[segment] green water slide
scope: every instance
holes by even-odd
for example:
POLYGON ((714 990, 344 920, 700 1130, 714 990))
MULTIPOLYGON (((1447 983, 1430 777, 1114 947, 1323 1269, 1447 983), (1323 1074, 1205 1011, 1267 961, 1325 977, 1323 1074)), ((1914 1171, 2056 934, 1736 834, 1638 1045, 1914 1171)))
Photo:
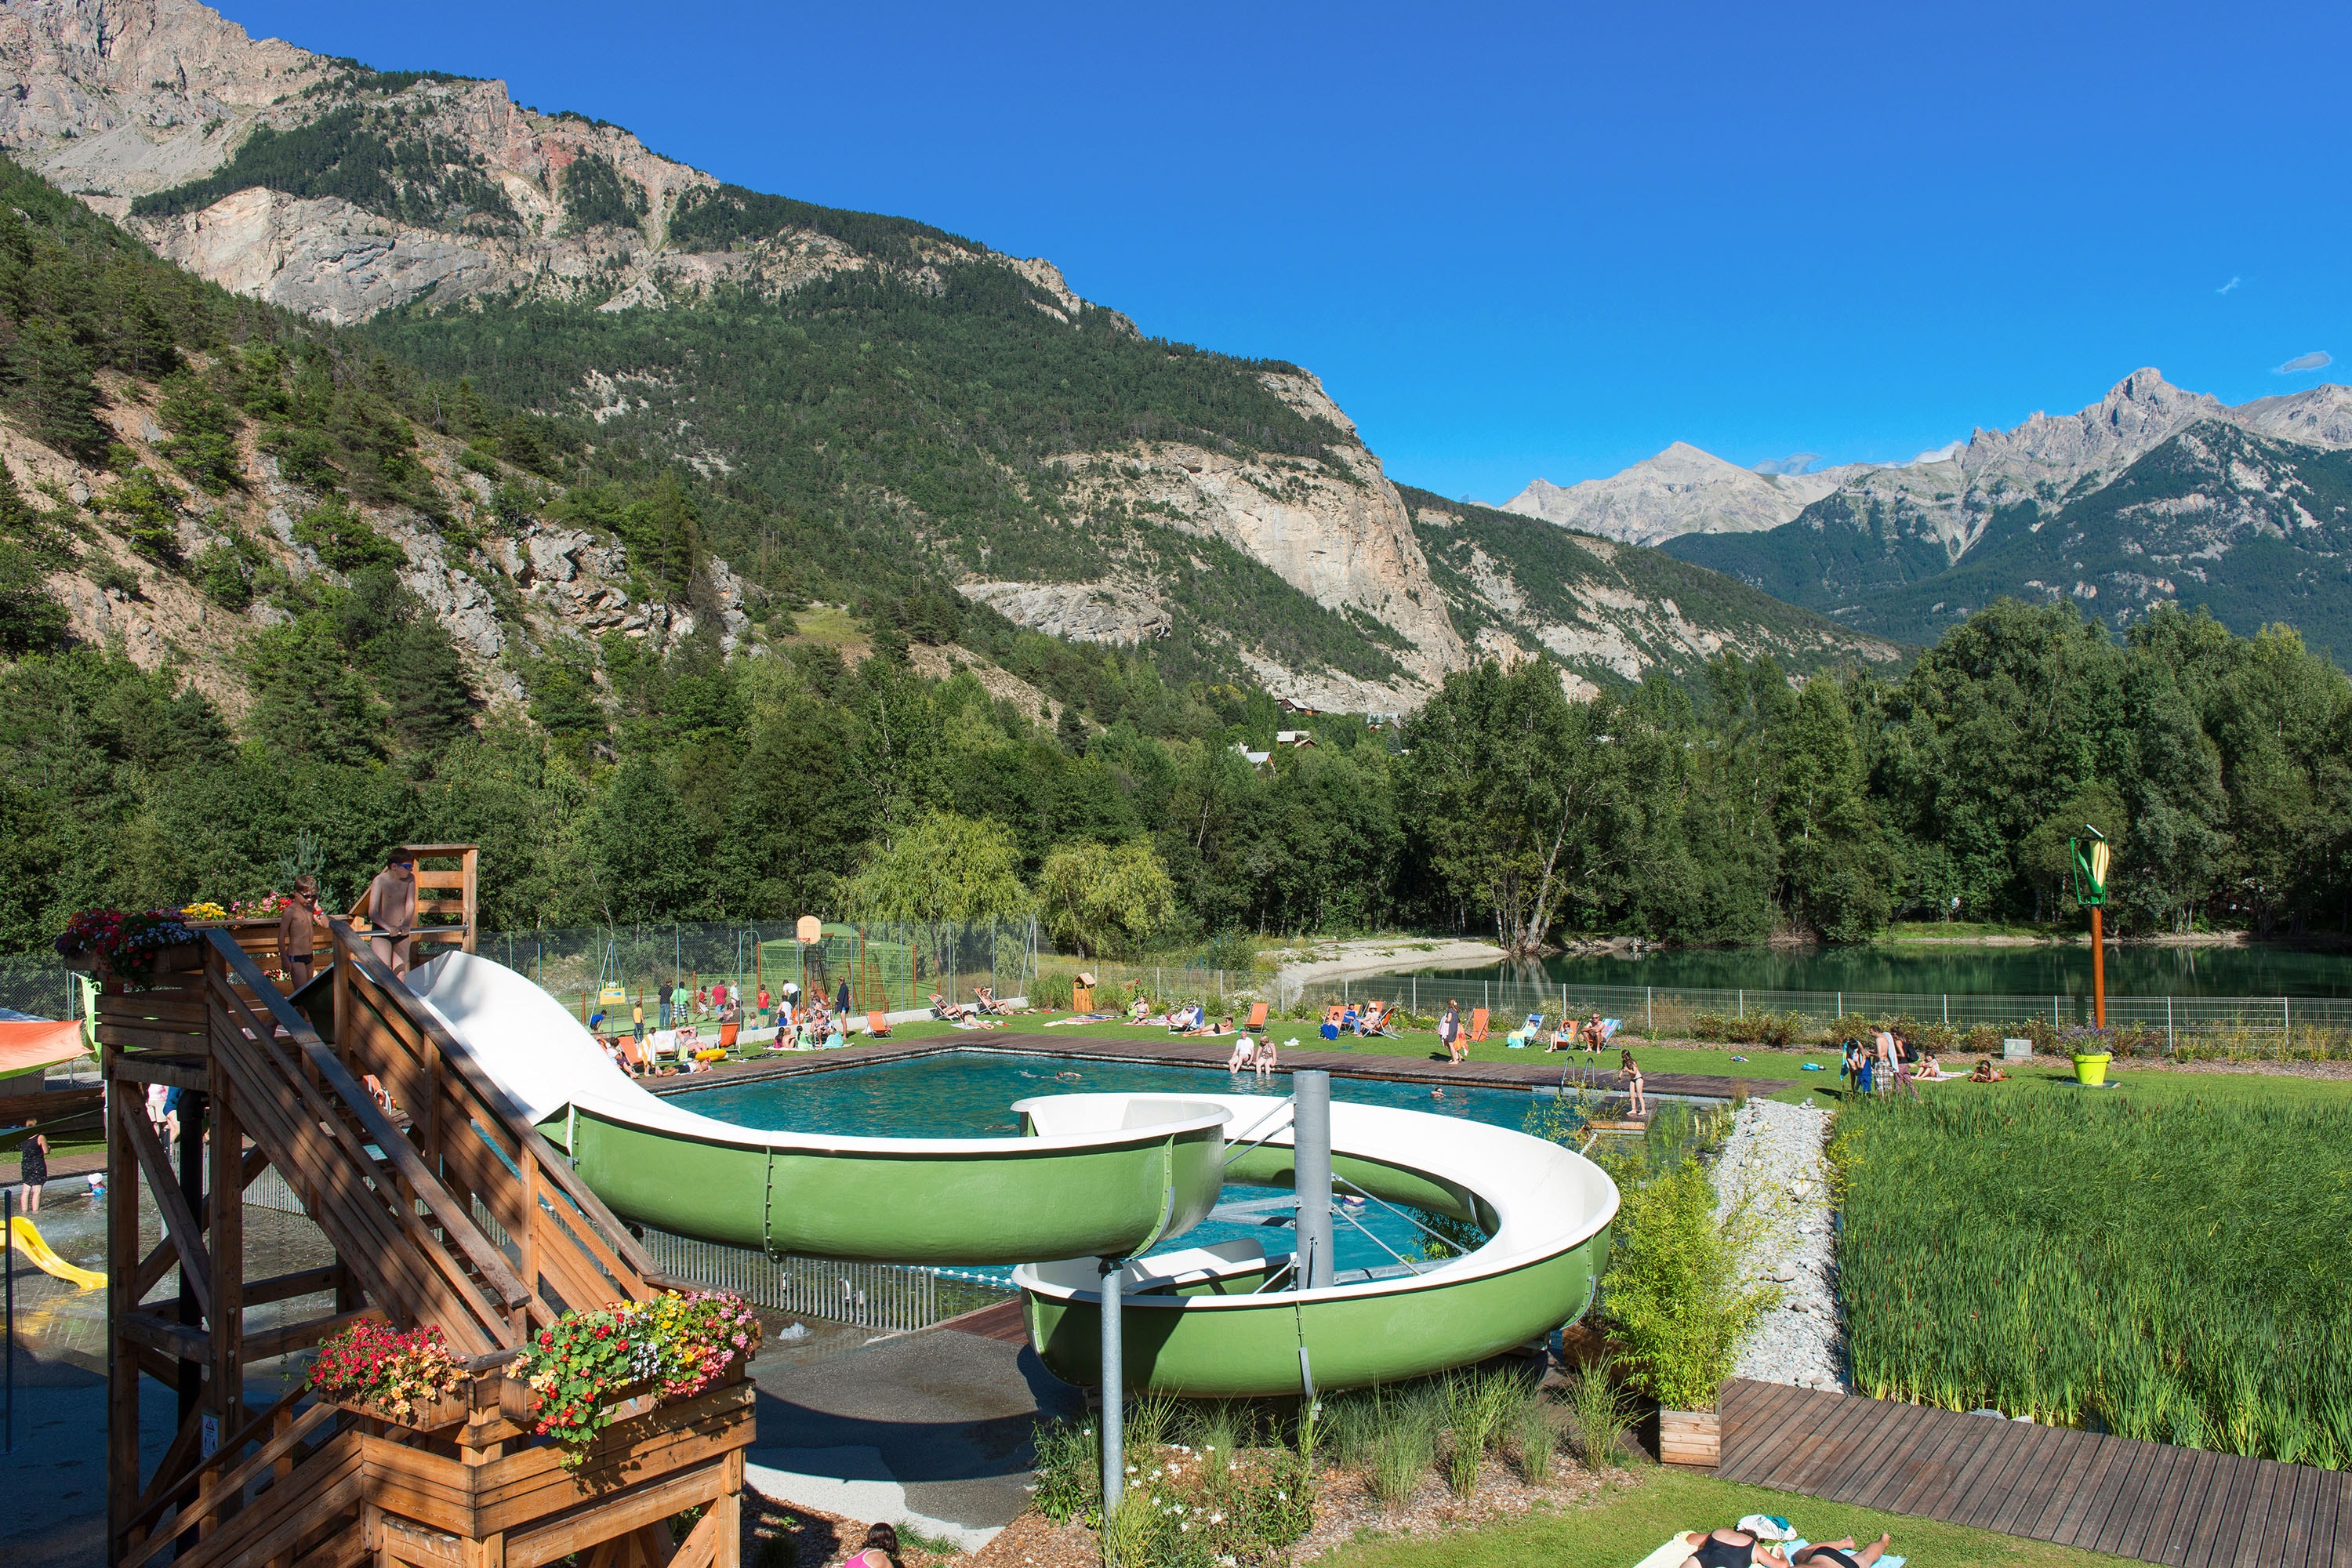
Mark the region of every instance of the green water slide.
POLYGON ((1318 1289, 1296 1289, 1289 1259, 1246 1241, 1151 1254, 1210 1215, 1225 1181, 1288 1185, 1292 1156, 1284 1100, 1250 1095, 1066 1094, 1020 1101, 1025 1136, 985 1139, 886 1139, 761 1131, 715 1121, 651 1095, 611 1063, 570 1013, 527 978, 483 958, 449 952, 412 973, 409 982, 524 1114, 567 1147, 587 1184, 622 1216, 698 1239, 818 1257, 916 1264, 1015 1264, 1034 1346, 1051 1370, 1074 1384, 1101 1381, 1099 1258, 1126 1257, 1122 1380, 1131 1388, 1216 1396, 1297 1393, 1306 1375, 1324 1389, 1387 1382, 1475 1361, 1537 1338, 1584 1310, 1603 1262, 1617 1193, 1601 1172, 1570 1151, 1519 1133, 1417 1112, 1349 1105, 1331 1107, 1332 1164, 1342 1191, 1476 1222, 1487 1243, 1437 1263, 1411 1258, 1318 1289))

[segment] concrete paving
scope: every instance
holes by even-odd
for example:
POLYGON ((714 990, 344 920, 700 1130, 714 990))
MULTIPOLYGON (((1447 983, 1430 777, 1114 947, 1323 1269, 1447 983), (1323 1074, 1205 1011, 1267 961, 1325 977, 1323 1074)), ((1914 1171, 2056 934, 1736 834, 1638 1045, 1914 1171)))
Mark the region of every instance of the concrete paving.
POLYGON ((1047 1373, 1029 1348, 948 1328, 884 1339, 810 1366, 763 1354, 754 1368, 759 1389, 757 1445, 748 1457, 753 1487, 774 1499, 872 1522, 884 1520, 976 1547, 1028 1507, 1033 1424, 1043 1415, 1082 1414, 1082 1395, 1047 1373))

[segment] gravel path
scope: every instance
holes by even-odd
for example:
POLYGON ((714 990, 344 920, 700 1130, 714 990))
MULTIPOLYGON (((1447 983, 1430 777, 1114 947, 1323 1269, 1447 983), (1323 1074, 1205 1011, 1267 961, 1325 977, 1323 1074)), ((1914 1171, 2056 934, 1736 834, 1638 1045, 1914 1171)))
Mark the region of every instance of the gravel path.
POLYGON ((1748 1277, 1769 1284, 1779 1293, 1780 1305, 1768 1311, 1736 1363, 1737 1376, 1823 1389, 1843 1389, 1843 1361, 1836 1299, 1833 1237, 1822 1152, 1832 1115, 1824 1110, 1759 1100, 1739 1110, 1716 1172, 1723 1215, 1746 1205, 1748 1277))

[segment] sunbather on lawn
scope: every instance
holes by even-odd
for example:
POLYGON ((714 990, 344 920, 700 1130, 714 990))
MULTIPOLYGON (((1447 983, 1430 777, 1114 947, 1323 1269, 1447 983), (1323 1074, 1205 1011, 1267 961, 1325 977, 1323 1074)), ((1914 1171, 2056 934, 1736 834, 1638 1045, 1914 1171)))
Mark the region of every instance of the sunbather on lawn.
POLYGON ((1680 1568, 1748 1568, 1749 1563, 1768 1568, 1790 1568, 1788 1561, 1776 1548, 1761 1542, 1750 1532, 1727 1527, 1702 1534, 1696 1532, 1685 1538, 1693 1547, 1680 1568))
POLYGON ((1883 1533, 1879 1539, 1867 1546, 1858 1548, 1853 1539, 1849 1537, 1833 1542, 1812 1543, 1798 1552, 1791 1562, 1799 1568, 1868 1568, 1882 1557, 1891 1543, 1891 1534, 1883 1533))

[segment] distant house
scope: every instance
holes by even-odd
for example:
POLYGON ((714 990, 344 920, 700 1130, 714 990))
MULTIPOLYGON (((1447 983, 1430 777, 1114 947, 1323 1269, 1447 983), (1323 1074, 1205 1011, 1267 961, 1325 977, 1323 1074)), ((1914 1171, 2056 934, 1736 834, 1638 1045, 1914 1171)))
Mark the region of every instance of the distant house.
POLYGON ((1292 730, 1278 731, 1276 737, 1276 744, 1297 747, 1310 747, 1316 744, 1312 732, 1307 731, 1292 730))
POLYGON ((1285 698, 1278 700, 1278 706, 1281 711, 1308 717, 1316 716, 1318 710, 1285 698))
POLYGON ((1254 769, 1262 769, 1270 760, 1271 752, 1264 751, 1254 752, 1247 749, 1244 743, 1236 742, 1231 749, 1250 763, 1254 769))

